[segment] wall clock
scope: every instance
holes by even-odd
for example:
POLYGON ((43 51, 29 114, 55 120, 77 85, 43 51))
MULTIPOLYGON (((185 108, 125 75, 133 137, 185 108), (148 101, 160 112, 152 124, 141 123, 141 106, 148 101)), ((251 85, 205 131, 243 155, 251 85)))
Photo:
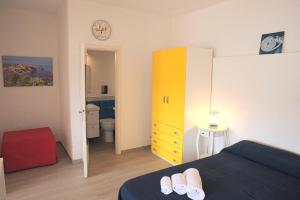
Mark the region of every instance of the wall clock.
POLYGON ((109 39, 111 35, 112 30, 110 25, 107 21, 103 20, 96 20, 92 25, 92 33, 96 39, 104 41, 105 40, 109 39))

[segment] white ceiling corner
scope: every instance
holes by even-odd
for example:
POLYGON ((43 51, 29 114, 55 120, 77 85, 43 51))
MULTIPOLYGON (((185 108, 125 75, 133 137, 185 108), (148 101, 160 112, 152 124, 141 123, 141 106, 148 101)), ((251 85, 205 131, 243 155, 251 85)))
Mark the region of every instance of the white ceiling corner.
POLYGON ((0 0, 0 6, 12 7, 14 8, 23 9, 34 10, 44 12, 52 13, 56 13, 61 5, 61 4, 63 0, 0 0))
MULTIPOLYGON (((162 14, 171 16, 183 14, 189 12, 196 10, 205 8, 222 2, 227 0, 89 0, 96 2, 106 5, 124 8, 150 12, 162 14)), ((0 6, 7 6, 14 7, 22 9, 29 9, 53 13, 57 12, 63 0, 0 0, 0 6)))
POLYGON ((213 5, 226 1, 227 0, 91 0, 102 4, 113 6, 125 8, 130 9, 153 12, 161 14, 173 16, 182 14, 196 10, 206 8, 213 5))

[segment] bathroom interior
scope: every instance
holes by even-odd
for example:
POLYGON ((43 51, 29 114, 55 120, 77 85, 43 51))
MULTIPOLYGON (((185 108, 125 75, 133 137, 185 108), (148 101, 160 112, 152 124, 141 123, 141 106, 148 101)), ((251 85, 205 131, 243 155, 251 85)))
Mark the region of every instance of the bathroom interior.
POLYGON ((93 173, 97 174, 98 164, 102 164, 105 159, 111 159, 110 156, 114 156, 115 150, 115 66, 116 60, 115 52, 110 51, 88 50, 86 56, 86 67, 85 65, 86 76, 86 133, 89 144, 89 172, 92 176, 93 173))

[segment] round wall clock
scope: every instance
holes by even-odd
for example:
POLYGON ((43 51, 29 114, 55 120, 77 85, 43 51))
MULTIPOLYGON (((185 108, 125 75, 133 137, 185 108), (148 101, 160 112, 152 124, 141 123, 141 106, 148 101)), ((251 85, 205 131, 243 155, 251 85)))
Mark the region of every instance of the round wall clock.
POLYGON ((103 20, 99 20, 95 21, 92 25, 92 33, 96 39, 101 40, 106 40, 110 38, 112 30, 111 31, 111 27, 110 25, 107 21, 103 20))

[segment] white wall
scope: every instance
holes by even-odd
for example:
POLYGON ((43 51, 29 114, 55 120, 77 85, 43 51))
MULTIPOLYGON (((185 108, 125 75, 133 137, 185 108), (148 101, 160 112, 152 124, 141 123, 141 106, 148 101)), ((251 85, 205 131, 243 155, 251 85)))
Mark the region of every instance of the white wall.
POLYGON ((0 125, 1 139, 3 131, 24 129, 49 126, 54 132, 59 140, 60 138, 61 128, 60 117, 59 80, 57 58, 57 32, 58 30, 55 16, 39 12, 6 8, 0 5, 0 25, 1 29, 0 38, 0 56, 6 55, 19 56, 30 56, 53 57, 54 86, 46 87, 3 87, 2 63, 0 63, 0 125))
POLYGON ((60 86, 60 97, 61 107, 60 111, 62 128, 61 141, 69 155, 72 159, 73 152, 72 145, 71 118, 70 113, 70 89, 69 91, 70 86, 69 81, 70 83, 69 70, 69 48, 68 50, 69 42, 69 36, 68 9, 67 2, 64 0, 58 13, 58 25, 59 29, 58 40, 58 54, 60 86))
POLYGON ((86 72, 87 76, 86 77, 86 92, 87 96, 91 97, 110 96, 115 96, 115 54, 114 52, 106 51, 94 51, 88 50, 87 59, 87 65, 88 69, 86 72), (107 85, 108 87, 108 94, 101 94, 101 86, 103 85, 107 85))
POLYGON ((213 48, 217 57, 222 56, 251 55, 258 54, 259 50, 261 34, 280 31, 285 31, 284 52, 290 52, 299 51, 300 47, 300 29, 299 25, 300 11, 300 1, 296 0, 245 0, 228 0, 214 6, 188 14, 173 18, 172 28, 173 38, 173 45, 179 45, 183 44, 192 45, 196 45, 213 48))
POLYGON ((212 7, 174 18, 172 23, 173 45, 187 44, 213 48, 215 52, 213 80, 213 107, 219 110, 221 120, 229 126, 231 143, 244 139, 251 139, 300 153, 299 140, 299 128, 298 123, 300 116, 300 100, 300 82, 299 53, 291 53, 300 51, 300 11, 300 0, 255 0, 251 1, 245 0, 229 0, 212 7), (258 56, 261 34, 285 30, 285 39, 283 51, 287 54, 276 55, 258 56))
POLYGON ((237 57, 230 57, 216 58, 214 65, 215 70, 214 75, 213 104, 220 112, 219 119, 230 127, 231 144, 243 139, 249 139, 265 143, 295 152, 300 153, 300 128, 298 124, 300 117, 300 81, 299 77, 300 71, 300 53, 288 53, 290 54, 237 57))
POLYGON ((80 117, 78 112, 81 107, 80 102, 80 47, 82 43, 115 46, 120 47, 121 53, 119 70, 120 74, 120 101, 116 102, 119 107, 118 112, 120 116, 121 146, 121 150, 133 148, 150 144, 151 123, 151 54, 153 50, 167 47, 169 43, 170 19, 153 14, 105 6, 91 1, 73 0, 68 2, 68 43, 69 56, 68 60, 69 72, 70 100, 71 132, 72 136, 71 140, 73 149, 72 156, 73 159, 79 159, 82 155, 82 135, 80 129, 80 117), (107 41, 102 42, 95 39, 91 32, 91 24, 98 19, 105 19, 111 23, 112 29, 112 37, 107 41))

